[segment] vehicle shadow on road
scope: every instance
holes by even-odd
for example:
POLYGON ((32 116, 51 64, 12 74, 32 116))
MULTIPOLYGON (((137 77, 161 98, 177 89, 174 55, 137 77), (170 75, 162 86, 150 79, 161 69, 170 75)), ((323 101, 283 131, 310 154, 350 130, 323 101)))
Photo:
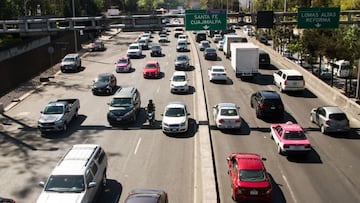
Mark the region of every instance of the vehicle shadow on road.
POLYGON ((285 93, 289 96, 297 97, 310 98, 317 98, 317 96, 308 89, 306 87, 303 91, 295 92, 297 91, 291 92, 287 92, 285 93))
POLYGON ((68 124, 68 129, 64 132, 61 131, 57 132, 56 131, 52 132, 45 132, 41 133, 41 137, 49 139, 61 139, 70 137, 73 134, 77 131, 82 128, 81 125, 86 119, 88 117, 85 115, 79 115, 71 121, 72 122, 68 124))
POLYGON ((271 185, 272 183, 273 192, 272 203, 285 203, 287 202, 285 198, 285 195, 284 195, 282 190, 281 187, 286 187, 286 185, 278 184, 269 172, 268 174, 270 179, 271 185))
POLYGON ((122 184, 117 181, 112 179, 107 179, 107 184, 103 191, 99 196, 97 199, 96 203, 101 203, 105 202, 110 203, 118 203, 123 190, 122 184))
POLYGON ((243 78, 242 81, 245 82, 261 85, 265 85, 264 86, 268 85, 272 85, 273 83, 273 77, 272 75, 264 74, 259 73, 258 75, 251 79, 252 78, 245 79, 247 78, 243 78))
POLYGON ((189 118, 188 125, 188 131, 183 133, 163 133, 167 136, 173 138, 178 138, 182 139, 185 138, 189 138, 194 137, 198 129, 198 126, 195 119, 189 118))
POLYGON ((217 125, 210 125, 210 129, 213 130, 218 130, 225 134, 234 135, 250 135, 251 129, 246 121, 242 118, 241 117, 242 123, 240 129, 219 129, 215 126, 217 125))
POLYGON ((319 164, 323 163, 320 156, 315 149, 314 146, 312 146, 310 152, 307 154, 289 155, 287 156, 287 160, 291 162, 299 163, 304 164, 319 164))

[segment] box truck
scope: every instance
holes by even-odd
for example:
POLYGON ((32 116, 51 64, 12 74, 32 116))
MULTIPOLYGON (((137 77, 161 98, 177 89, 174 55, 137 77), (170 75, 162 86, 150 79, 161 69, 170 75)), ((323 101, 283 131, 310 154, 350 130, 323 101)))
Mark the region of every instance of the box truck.
POLYGON ((257 46, 252 43, 248 42, 249 43, 231 43, 231 65, 234 70, 236 74, 236 77, 252 77, 258 74, 259 70, 259 50, 258 46, 257 46))
POLYGON ((227 58, 231 57, 231 53, 230 44, 233 43, 244 43, 248 42, 247 38, 245 36, 241 36, 232 34, 226 34, 223 39, 224 41, 223 50, 224 54, 226 57, 227 58))

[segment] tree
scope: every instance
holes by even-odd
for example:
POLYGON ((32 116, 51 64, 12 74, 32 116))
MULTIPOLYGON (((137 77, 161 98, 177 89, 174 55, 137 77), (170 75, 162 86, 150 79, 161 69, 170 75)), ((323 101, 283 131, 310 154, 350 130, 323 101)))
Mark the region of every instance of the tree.
POLYGON ((160 4, 164 3, 164 0, 138 0, 137 4, 139 8, 140 8, 144 10, 149 11, 155 10, 158 6, 160 4))

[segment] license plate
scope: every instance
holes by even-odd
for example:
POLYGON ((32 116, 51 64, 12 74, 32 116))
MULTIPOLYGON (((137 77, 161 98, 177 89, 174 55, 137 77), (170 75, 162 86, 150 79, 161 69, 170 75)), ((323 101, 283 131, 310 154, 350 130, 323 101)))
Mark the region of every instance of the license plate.
POLYGON ((250 195, 258 195, 258 191, 256 190, 251 190, 250 193, 250 195))
POLYGON ((122 118, 118 118, 115 120, 120 121, 122 120, 122 118))

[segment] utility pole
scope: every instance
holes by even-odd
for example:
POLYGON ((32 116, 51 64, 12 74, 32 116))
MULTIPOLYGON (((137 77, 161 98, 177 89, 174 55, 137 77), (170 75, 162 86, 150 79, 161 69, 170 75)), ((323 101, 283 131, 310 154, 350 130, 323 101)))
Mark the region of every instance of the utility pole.
MULTIPOLYGON (((75 21, 73 21, 74 33, 74 40, 75 48, 75 52, 78 52, 77 45, 77 35, 75 27, 75 21)), ((73 18, 75 18, 75 7, 74 0, 72 0, 72 6, 73 14, 73 18)))

